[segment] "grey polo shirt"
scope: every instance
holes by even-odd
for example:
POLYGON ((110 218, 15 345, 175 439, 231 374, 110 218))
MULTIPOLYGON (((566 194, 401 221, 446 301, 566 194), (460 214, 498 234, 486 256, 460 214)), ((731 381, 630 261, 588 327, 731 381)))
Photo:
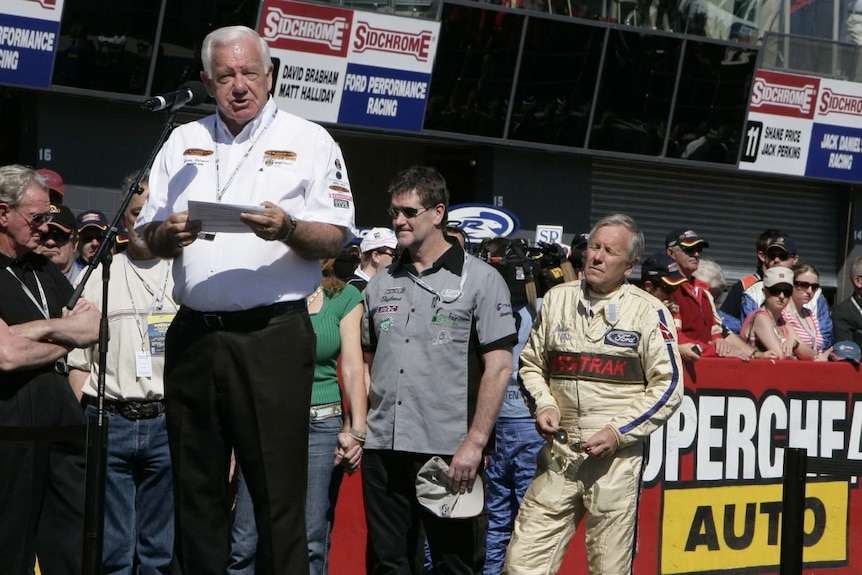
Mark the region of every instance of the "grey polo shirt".
POLYGON ((511 349, 517 338, 508 288, 502 276, 488 264, 464 252, 454 243, 431 267, 418 275, 407 253, 385 271, 374 275, 366 288, 363 324, 363 349, 375 354, 371 375, 366 448, 443 455, 452 455, 464 440, 475 409, 482 369, 481 354, 496 349, 511 349))

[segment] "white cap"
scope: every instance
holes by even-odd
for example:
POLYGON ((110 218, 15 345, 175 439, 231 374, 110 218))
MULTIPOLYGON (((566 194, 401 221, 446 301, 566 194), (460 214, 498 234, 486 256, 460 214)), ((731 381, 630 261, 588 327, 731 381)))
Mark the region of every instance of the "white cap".
POLYGON ((794 279, 793 271, 789 268, 778 266, 766 269, 763 275, 763 280, 764 286, 768 288, 781 284, 786 284, 793 287, 794 279))
POLYGON ((472 489, 464 493, 452 493, 447 476, 448 466, 442 458, 436 456, 429 459, 418 472, 416 482, 416 492, 419 503, 440 518, 468 518, 478 516, 484 508, 484 491, 482 479, 477 475, 472 489))
POLYGON ((373 228, 365 234, 360 244, 360 249, 362 253, 381 248, 386 247, 393 249, 397 249, 397 239, 395 234, 390 228, 373 228))

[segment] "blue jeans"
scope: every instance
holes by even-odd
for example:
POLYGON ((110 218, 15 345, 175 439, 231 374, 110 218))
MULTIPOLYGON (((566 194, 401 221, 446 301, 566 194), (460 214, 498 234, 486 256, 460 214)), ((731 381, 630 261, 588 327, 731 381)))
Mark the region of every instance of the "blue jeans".
MULTIPOLYGON (((108 443, 106 469, 104 544, 103 553, 105 575, 119 574, 131 575, 135 556, 139 565, 138 575, 171 574, 174 537, 174 512, 170 455, 164 414, 149 419, 129 420, 119 414, 105 413, 108 420, 108 443)), ((86 416, 96 415, 96 406, 86 406, 86 416)))
MULTIPOLYGON (((342 469, 333 467, 337 435, 343 426, 343 417, 337 416, 309 422, 309 439, 308 484, 306 496, 306 524, 310 575, 326 575, 328 570, 328 555, 337 497, 343 474, 342 469)), ((231 534, 231 549, 228 575, 254 575, 254 559, 257 543, 257 535, 252 502, 240 470, 238 469, 237 501, 233 528, 231 534)))
POLYGON ((497 575, 501 572, 516 515, 523 497, 535 473, 537 452, 545 443, 536 430, 534 420, 530 418, 500 418, 496 424, 496 452, 488 458, 487 466, 483 478, 489 519, 486 557, 483 575, 497 575))

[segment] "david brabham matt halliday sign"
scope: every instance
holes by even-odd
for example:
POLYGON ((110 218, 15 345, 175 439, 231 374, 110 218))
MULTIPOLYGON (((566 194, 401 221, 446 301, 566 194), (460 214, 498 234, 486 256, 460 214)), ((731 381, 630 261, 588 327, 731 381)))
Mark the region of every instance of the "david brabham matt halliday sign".
POLYGON ((38 88, 49 88, 50 81, 58 40, 63 0, 3 0, 0 4, 0 85, 9 85, 38 88))
POLYGON ((858 182, 862 182, 862 84, 759 70, 754 79, 740 165, 740 169, 858 182))
POLYGON ((274 94, 281 108, 314 121, 407 131, 421 130, 431 73, 439 35, 440 23, 281 0, 267 0, 264 4, 259 30, 270 46, 277 67, 274 73, 274 94))

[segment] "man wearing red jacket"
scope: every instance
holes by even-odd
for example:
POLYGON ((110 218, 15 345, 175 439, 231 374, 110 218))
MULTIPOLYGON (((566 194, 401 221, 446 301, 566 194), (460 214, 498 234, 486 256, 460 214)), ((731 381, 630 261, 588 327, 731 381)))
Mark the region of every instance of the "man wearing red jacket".
POLYGON ((684 360, 696 361, 703 356, 736 357, 745 361, 750 360, 754 350, 736 335, 724 328, 717 314, 714 302, 707 285, 692 276, 698 267, 702 250, 710 246, 708 242, 698 236, 693 230, 682 228, 670 232, 666 238, 666 254, 677 264, 679 271, 686 279, 676 291, 674 299, 679 308, 678 334, 680 354, 684 360))

